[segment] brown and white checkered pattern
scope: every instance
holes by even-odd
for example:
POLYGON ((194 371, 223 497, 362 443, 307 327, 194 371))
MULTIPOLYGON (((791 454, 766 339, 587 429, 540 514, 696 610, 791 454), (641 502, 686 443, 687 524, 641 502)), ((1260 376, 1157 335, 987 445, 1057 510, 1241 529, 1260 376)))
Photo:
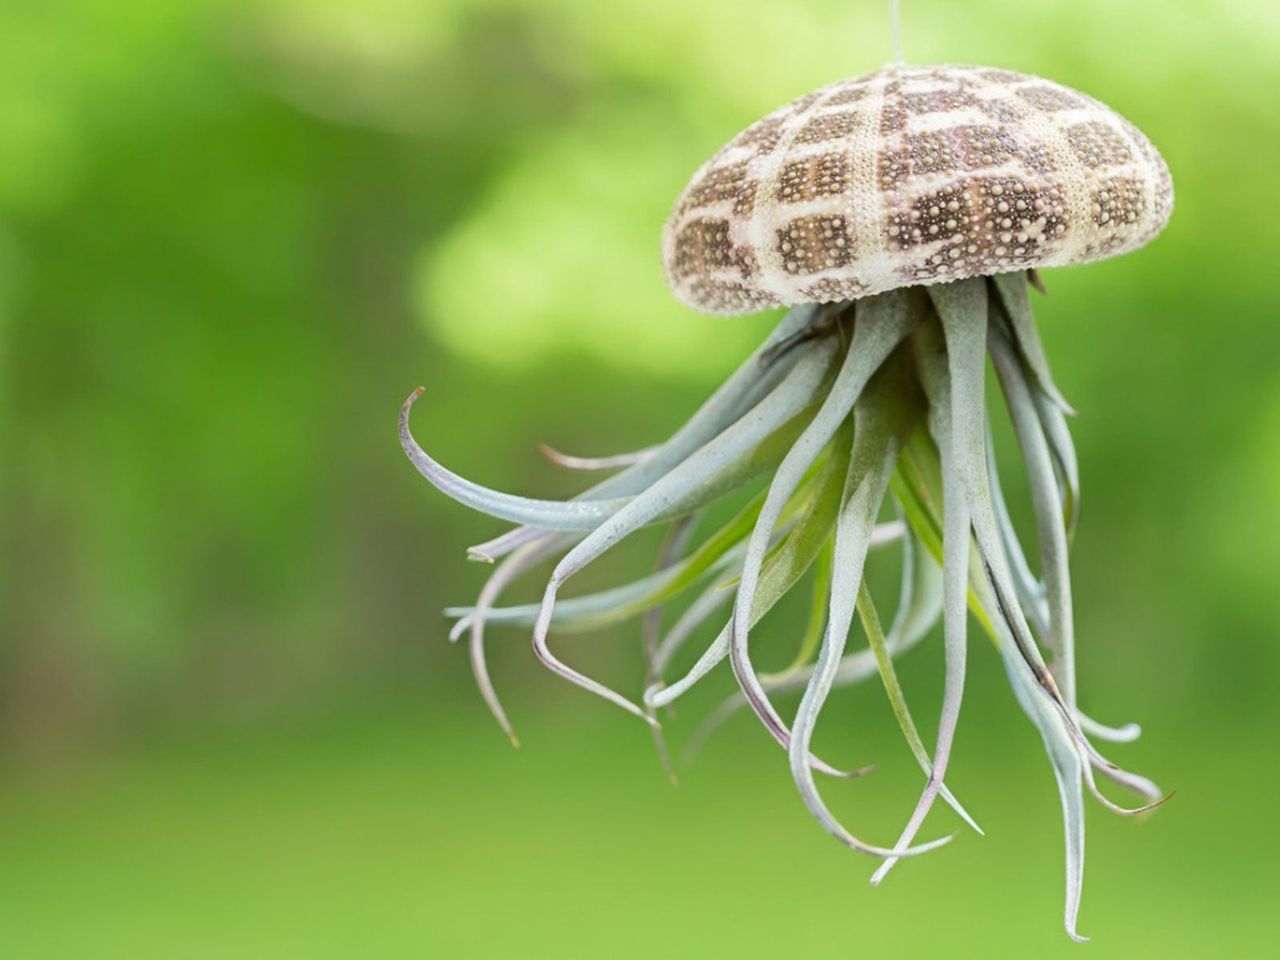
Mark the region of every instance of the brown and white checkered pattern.
POLYGON ((890 67, 864 77, 843 81, 803 96, 747 128, 706 163, 682 193, 663 233, 663 257, 669 284, 681 301, 706 312, 732 315, 782 305, 851 299, 903 286, 1102 259, 1142 246, 1164 228, 1173 207, 1172 181, 1162 157, 1138 129, 1098 101, 1050 81, 1002 70, 972 66, 890 67))

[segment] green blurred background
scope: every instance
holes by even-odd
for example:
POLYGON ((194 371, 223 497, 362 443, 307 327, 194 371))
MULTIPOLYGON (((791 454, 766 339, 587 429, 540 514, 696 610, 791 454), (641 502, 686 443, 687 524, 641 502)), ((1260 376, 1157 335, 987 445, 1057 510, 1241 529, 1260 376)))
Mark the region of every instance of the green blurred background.
MULTIPOLYGON (((1084 707, 1106 721, 1142 721, 1144 740, 1112 752, 1179 794, 1141 824, 1092 808, 1081 949, 1061 933, 1062 856, 1057 795, 1037 737, 1013 704, 995 655, 977 642, 951 784, 988 830, 899 870, 878 892, 865 885, 873 864, 830 841, 803 812, 776 747, 744 717, 720 732, 673 791, 635 720, 546 676, 519 631, 493 635, 493 671, 526 746, 511 751, 474 693, 463 649, 446 644, 439 607, 472 598, 486 571, 464 561, 464 548, 501 530, 431 491, 403 460, 392 431, 400 400, 423 382, 417 433, 444 462, 497 486, 551 497, 577 488, 536 456, 536 440, 594 454, 659 440, 758 342, 771 320, 696 317, 670 299, 661 277, 656 238, 669 204, 695 166, 743 125, 809 88, 879 67, 889 51, 884 3, 841 0, 214 0, 9 1, 0 21, 0 956, 26 958, 926 956, 1271 956, 1277 930, 1276 737, 1280 723, 1280 333, 1275 302, 1280 7, 1271 1, 905 0, 907 59, 983 63, 1046 75, 1106 100, 1141 126, 1168 157, 1179 193, 1172 225, 1151 248, 1113 262, 1052 272, 1037 308, 1060 383, 1075 405, 1086 500, 1074 561, 1084 707)), ((834 806, 873 839, 894 837, 920 784, 878 687, 840 697, 819 736, 840 763, 880 762, 874 778, 828 787, 834 806)), ((566 657, 634 691, 639 677, 638 627, 562 641, 566 657)), ((929 739, 942 660, 935 641, 903 660, 902 676, 929 739)), ((619 581, 649 562, 650 536, 582 578, 582 586, 619 581)), ((732 683, 720 674, 668 726, 679 743, 732 683)), ((770 619, 760 657, 781 662, 799 617, 794 608, 770 619)))

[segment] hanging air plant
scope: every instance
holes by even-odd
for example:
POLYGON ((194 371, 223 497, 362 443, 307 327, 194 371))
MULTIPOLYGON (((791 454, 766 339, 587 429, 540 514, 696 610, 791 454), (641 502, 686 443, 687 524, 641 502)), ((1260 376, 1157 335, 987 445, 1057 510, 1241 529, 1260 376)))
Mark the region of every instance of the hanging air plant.
POLYGON ((659 728, 658 713, 727 659, 741 690, 715 717, 747 704, 785 751, 798 790, 817 821, 848 846, 881 859, 875 883, 902 857, 923 853, 950 838, 916 844, 917 833, 938 797, 974 824, 944 783, 964 687, 969 612, 999 649, 1018 703, 1040 731, 1059 784, 1066 831, 1066 929, 1075 939, 1083 860, 1083 790, 1118 812, 1135 813, 1161 802, 1152 782, 1121 770, 1099 753, 1093 740, 1130 741, 1137 727, 1111 729, 1087 718, 1077 704, 1068 548, 1079 505, 1077 464, 1065 420, 1072 411, 1053 383, 1027 298, 1038 268, 1099 260, 1141 247, 1163 228, 1173 207, 1170 175, 1158 152, 1135 127, 1096 100, 1047 80, 982 66, 891 67, 804 95, 747 128, 704 164, 678 199, 663 236, 664 265, 673 292, 693 308, 721 315, 791 307, 765 343, 665 443, 632 455, 590 461, 551 454, 568 468, 618 471, 569 502, 534 500, 488 490, 451 473, 422 451, 409 433, 410 396, 399 421, 403 447, 423 477, 461 503, 519 526, 471 553, 498 564, 474 607, 450 609, 456 637, 468 631, 475 674, 492 711, 509 734, 510 727, 488 679, 483 644, 486 624, 531 628, 536 655, 555 673, 659 728), (926 776, 922 793, 897 842, 882 846, 859 839, 832 815, 819 793, 814 773, 849 776, 811 753, 813 731, 831 691, 879 673, 903 733, 926 776), (551 632, 599 628, 645 614, 649 678, 642 697, 627 697, 563 663, 548 645, 551 632), (1007 513, 995 470, 983 384, 990 359, 1030 479, 1041 576, 1034 576, 1007 513), (946 675, 937 738, 931 753, 918 733, 894 673, 894 659, 922 638, 941 615, 946 675), (813 567, 814 613, 794 666, 780 674, 761 674, 751 658, 751 628, 813 567), (569 579, 633 532, 656 523, 671 525, 658 572, 604 592, 558 599, 569 579), (901 538, 904 567, 898 612, 886 633, 864 580, 864 567, 879 544, 901 538), (541 604, 499 608, 500 593, 517 577, 555 558, 541 604), (764 486, 730 522, 711 532, 699 530, 703 508, 734 490, 764 486), (700 625, 717 617, 721 628, 687 673, 671 676, 672 661, 700 625), (1145 798, 1136 810, 1121 808, 1098 791, 1098 774, 1145 798), (697 595, 659 640, 661 605, 689 590, 697 595), (790 721, 774 705, 777 694, 803 687, 803 699, 790 721), (855 614, 869 641, 868 649, 845 653, 855 614), (878 524, 887 502, 900 520, 878 524))

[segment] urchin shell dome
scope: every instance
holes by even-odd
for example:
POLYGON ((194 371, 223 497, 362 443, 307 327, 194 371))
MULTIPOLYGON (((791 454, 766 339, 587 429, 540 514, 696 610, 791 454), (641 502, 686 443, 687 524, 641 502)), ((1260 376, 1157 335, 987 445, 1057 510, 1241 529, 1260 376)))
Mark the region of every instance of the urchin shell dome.
POLYGON ((1143 246, 1167 224, 1173 205, 1172 178, 1159 152, 1133 124, 1097 100, 1046 79, 994 68, 948 65, 920 67, 890 66, 862 77, 840 81, 794 100, 745 129, 698 170, 678 200, 663 232, 663 258, 668 282, 679 300, 706 313, 733 314, 786 305, 849 300, 901 287, 1105 259, 1143 246))

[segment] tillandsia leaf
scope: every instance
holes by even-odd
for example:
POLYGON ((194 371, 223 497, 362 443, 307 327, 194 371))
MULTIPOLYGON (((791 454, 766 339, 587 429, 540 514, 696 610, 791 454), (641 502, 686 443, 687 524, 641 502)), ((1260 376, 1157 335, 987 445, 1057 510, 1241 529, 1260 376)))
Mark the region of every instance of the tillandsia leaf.
MULTIPOLYGON (((751 623, 756 623, 792 588, 818 556, 834 528, 851 449, 852 421, 833 439, 832 452, 814 481, 815 491, 793 528, 783 539, 778 549, 769 552, 764 562, 753 604, 751 623)), ((667 706, 689 689, 729 654, 732 620, 721 631, 712 644, 683 678, 667 686, 649 688, 645 694, 646 702, 654 706, 667 706)))
POLYGON ((943 602, 942 569, 914 535, 910 531, 903 537, 902 576, 898 607, 885 644, 894 658, 917 643, 936 625, 941 615, 943 602))
MULTIPOLYGON (((666 504, 663 509, 653 514, 648 523, 660 523, 695 511, 770 471, 781 459, 812 416, 816 405, 811 404, 778 426, 720 469, 718 473, 701 484, 691 487, 685 495, 666 504)), ((489 561, 535 538, 540 532, 536 527, 524 526, 485 543, 469 548, 471 558, 489 561)), ((617 504, 617 500, 598 501, 604 504, 617 504)), ((602 524, 598 523, 589 529, 597 529, 602 524)), ((746 420, 754 410, 741 419, 746 420)))
POLYGON ((721 470, 716 472, 656 513, 657 522, 681 516, 703 507, 740 488, 773 470, 813 416, 816 405, 809 405, 756 443, 721 470))
MULTIPOLYGON (((971 437, 970 442, 962 447, 963 456, 968 457, 980 482, 972 488, 973 529, 978 548, 983 576, 991 585, 993 605, 987 607, 998 614, 998 620, 1003 622, 1047 698, 1060 713, 1076 743, 1092 761, 1107 767, 1115 766, 1100 754, 1080 729, 1079 719, 1073 703, 1068 703, 1043 659, 1011 582, 1011 574, 996 526, 986 472, 986 463, 975 448, 971 437)), ((970 363, 964 374, 979 388, 982 381, 982 366, 970 363)), ((993 634, 993 638, 1000 644, 1000 636, 993 634)), ((976 429, 969 424, 970 434, 976 429)), ((1089 782, 1087 770, 1084 781, 1089 782)))
POLYGON ((759 353, 761 364, 774 363, 803 344, 825 334, 834 332, 841 336, 840 318, 850 301, 825 303, 815 308, 807 324, 788 336, 782 337, 766 344, 759 353))
MULTIPOLYGON (((912 434, 901 456, 892 482, 895 495, 902 506, 904 515, 921 548, 940 567, 943 563, 941 506, 943 499, 941 475, 941 455, 927 431, 918 428, 912 434)), ((968 598, 968 609, 994 644, 998 645, 998 636, 991 619, 994 603, 983 603, 981 588, 984 582, 977 570, 981 563, 975 548, 971 548, 971 571, 968 598)))
MULTIPOLYGON (((657 668, 657 653, 664 607, 657 604, 645 612, 641 627, 641 640, 646 666, 645 687, 661 681, 657 668)), ((660 572, 674 565, 684 550, 697 526, 701 514, 691 514, 676 521, 670 528, 660 549, 656 568, 660 572)), ((673 787, 679 782, 665 738, 661 730, 653 727, 653 736, 660 763, 673 787)), ((654 710, 646 705, 646 710, 652 714, 654 710)))
POLYGON ((428 455, 415 441, 409 429, 410 409, 425 389, 419 386, 404 402, 399 419, 399 434, 402 448, 419 473, 443 493, 470 508, 497 518, 550 530, 590 530, 626 504, 627 498, 568 502, 533 499, 495 491, 472 482, 448 470, 428 455))
MULTIPOLYGON (((854 446, 836 531, 833 581, 826 630, 815 668, 798 708, 787 746, 793 778, 808 809, 828 832, 852 849, 875 856, 890 857, 896 852, 861 841, 849 832, 829 810, 818 791, 808 758, 816 721, 832 688, 852 621, 867 551, 868 540, 887 489, 906 424, 902 404, 897 402, 894 370, 886 369, 887 379, 879 378, 858 404, 854 446)), ((950 841, 950 836, 915 847, 903 848, 898 854, 923 853, 950 841)))
POLYGON ((1040 732, 1055 775, 1062 807, 1065 845, 1065 882, 1064 927, 1069 937, 1076 942, 1085 942, 1088 938, 1078 933, 1078 916, 1082 892, 1085 849, 1085 834, 1081 763, 1079 754, 1059 715, 1049 708, 1026 664, 1016 653, 1011 642, 999 646, 1016 700, 1040 732))
POLYGON ((1074 710, 1076 699, 1074 624, 1071 594, 1067 535, 1048 445, 1014 352, 1013 346, 998 327, 992 326, 988 338, 988 348, 1004 395, 1027 472, 1038 538, 1048 612, 1045 642, 1054 655, 1052 671, 1066 703, 1074 710))
MULTIPOLYGON (((1043 695, 1043 689, 1025 661, 1012 653, 1007 620, 998 620, 1001 639, 999 643, 1015 695, 1024 710, 1040 730, 1057 777, 1064 813, 1064 828, 1066 835, 1067 888, 1065 923, 1068 934, 1074 939, 1083 940, 1076 929, 1083 874, 1084 840, 1082 781, 1102 803, 1117 812, 1125 814, 1139 814, 1152 809, 1168 799, 1167 795, 1138 809, 1126 809, 1113 804, 1100 794, 1094 782, 1092 770, 1095 766, 1117 782, 1144 795, 1159 797, 1159 791, 1152 782, 1118 770, 1102 758, 1091 758, 1067 719, 1051 700, 1043 695)), ((988 590, 985 595, 987 603, 996 602, 988 590)))
MULTIPOLYGON (((697 527, 701 514, 691 514, 681 518, 671 525, 660 549, 655 572, 663 572, 675 566, 697 527)), ((660 678, 657 672, 656 658, 664 606, 656 605, 645 611, 642 627, 642 648, 645 654, 646 670, 646 685, 657 682, 660 678)))
MULTIPOLYGON (((700 581, 708 573, 736 570, 748 536, 765 496, 763 491, 755 496, 730 520, 700 545, 691 555, 642 579, 603 591, 559 601, 551 622, 560 630, 580 632, 597 629, 629 619, 677 596, 700 581)), ((508 626, 533 626, 541 604, 527 604, 512 607, 492 609, 488 612, 489 621, 508 626)), ((810 482, 797 493, 784 513, 783 527, 803 510, 812 492, 810 482)), ((445 610, 446 616, 459 618, 450 635, 459 633, 469 624, 475 608, 452 607, 445 610)))
POLYGON ((1004 496, 994 452, 991 427, 988 419, 987 444, 988 477, 991 496, 1000 539, 1010 563, 1018 598, 1037 636, 1047 635, 1049 614, 1044 585, 1032 572, 1011 519, 1004 496))
MULTIPOLYGON (((1057 781, 1063 809, 1066 855, 1067 888, 1065 910, 1065 928, 1072 939, 1082 939, 1076 929, 1083 873, 1084 835, 1081 760, 1059 715, 1052 710, 1025 661, 1017 651, 1008 627, 998 614, 996 601, 981 570, 975 567, 970 574, 969 602, 1001 654, 1009 674, 1016 698, 1042 735, 1057 781)), ((916 477, 924 477, 926 471, 916 471, 916 477)))
POLYGON ((940 564, 942 556, 942 532, 940 508, 935 509, 929 500, 931 493, 913 460, 909 444, 900 457, 891 482, 892 491, 912 532, 930 555, 940 564))
POLYGON ((1026 296, 1026 288, 1017 283, 1014 275, 1006 275, 995 283, 997 295, 991 304, 991 324, 1007 333, 1028 384, 1028 389, 1049 443, 1062 494, 1064 517, 1069 542, 1078 518, 1080 493, 1078 463, 1065 416, 1074 412, 1052 385, 1049 367, 1026 296), (1010 299, 1017 300, 1020 291, 1019 321, 1015 322, 1008 304, 1010 299), (1011 293, 1006 298, 1001 287, 1008 287, 1011 293))
MULTIPOLYGON (((762 344, 664 444, 641 461, 585 491, 575 499, 605 499, 634 495, 677 466, 698 449, 709 442, 776 386, 812 345, 807 343, 801 348, 777 353, 777 345, 791 342, 797 334, 811 328, 820 321, 821 308, 811 303, 790 310, 762 344)), ((470 548, 469 554, 475 559, 490 560, 501 557, 538 536, 538 530, 519 527, 494 539, 470 548)))
POLYGON ((857 301, 853 337, 840 370, 819 411, 780 464, 771 483, 766 501, 748 544, 739 589, 735 602, 729 650, 734 673, 757 716, 783 747, 787 741, 786 727, 770 702, 750 660, 749 639, 754 596, 768 543, 782 510, 814 458, 828 442, 853 408, 864 388, 902 340, 919 324, 922 315, 919 303, 905 291, 899 290, 857 301))
POLYGON ((582 472, 595 472, 615 470, 638 464, 654 454, 660 448, 655 446, 632 452, 602 457, 584 457, 568 455, 545 443, 538 443, 538 450, 549 462, 566 469, 582 472))
MULTIPOLYGON (((959 357, 952 352, 952 341, 947 336, 944 310, 986 320, 985 288, 960 283, 930 289, 931 298, 937 289, 945 291, 937 297, 948 305, 937 308, 944 317, 941 337, 937 323, 926 323, 913 340, 920 378, 929 400, 929 426, 941 455, 941 479, 943 499, 944 687, 937 737, 926 785, 894 849, 906 849, 915 838, 937 795, 946 773, 959 716, 966 670, 968 581, 970 554, 970 479, 966 474, 967 465, 959 449, 965 404, 977 404, 977 413, 981 415, 982 392, 974 398, 971 383, 956 384, 955 367, 971 359, 972 344, 958 343, 959 357)), ((890 856, 874 873, 870 883, 878 885, 899 858, 890 856)))
POLYGON ((1118 727, 1114 727, 1102 724, 1082 713, 1077 711, 1080 724, 1085 733, 1102 740, 1119 743, 1128 743, 1133 742, 1140 738, 1142 730, 1140 725, 1132 722, 1118 727))
POLYGON ((985 365, 985 344, 989 324, 978 321, 976 311, 983 309, 982 320, 987 319, 986 289, 970 282, 929 288, 941 315, 953 377, 953 391, 958 383, 964 384, 958 392, 977 398, 976 402, 961 409, 967 415, 956 423, 963 428, 963 437, 957 428, 958 450, 966 466, 965 473, 972 511, 973 530, 982 558, 984 573, 991 581, 998 610, 1042 689, 1063 717, 1067 727, 1080 748, 1103 765, 1109 765, 1081 731, 1072 705, 1062 695, 1040 652, 1013 587, 1008 560, 1001 545, 988 486, 982 406, 985 365))
POLYGON ((467 547, 467 558, 473 562, 491 563, 538 539, 545 531, 533 526, 519 526, 493 539, 467 547))
MULTIPOLYGON (((922 550, 941 563, 940 520, 933 505, 940 497, 936 490, 937 481, 931 479, 936 472, 928 465, 938 460, 938 454, 923 431, 917 431, 904 451, 893 481, 895 494, 903 505, 913 533, 922 550)), ((1104 725, 1088 717, 1077 708, 1076 716, 1085 733, 1114 742, 1131 742, 1141 735, 1141 727, 1132 723, 1117 728, 1104 725)), ((999 640, 991 618, 996 608, 994 601, 981 602, 980 576, 971 578, 969 601, 970 610, 995 645, 999 647, 999 640)), ((1028 615, 1037 617, 1039 622, 1047 622, 1047 606, 1042 595, 1038 602, 1039 610, 1027 609, 1028 615)), ((1001 537, 1012 553, 1015 549, 1026 566, 1016 534, 1001 537)), ((990 475, 993 498, 1000 507, 1000 495, 997 477, 993 466, 990 475)), ((1110 777, 1110 768, 1098 767, 1110 777)))
MULTIPOLYGON (((782 543, 781 548, 768 554, 764 562, 753 609, 752 625, 759 621, 803 575, 829 539, 838 514, 850 459, 850 440, 853 424, 848 420, 833 440, 834 450, 815 482, 817 489, 808 508, 782 543)), ((651 687, 645 694, 646 705, 652 708, 671 704, 729 654, 730 624, 724 627, 711 646, 684 677, 669 687, 651 687)), ((868 768, 849 771, 841 770, 810 754, 806 754, 808 763, 816 770, 829 775, 847 778, 869 772, 868 768)))
POLYGON ((1148 805, 1135 811, 1124 811, 1129 813, 1143 812, 1161 804, 1172 796, 1172 792, 1166 793, 1150 779, 1117 768, 1105 766, 1091 760, 1091 767, 1118 785, 1153 802, 1148 805))
MULTIPOLYGON (((442 612, 445 617, 455 621, 449 631, 448 638, 451 643, 455 642, 479 621, 482 627, 494 619, 495 612, 505 609, 496 606, 498 599, 509 585, 543 559, 562 553, 576 541, 573 535, 544 532, 541 537, 524 545, 497 564, 483 587, 473 606, 447 606, 442 612), (514 560, 517 553, 521 555, 521 561, 514 560)), ((502 615, 498 614, 497 622, 502 623, 502 615)))
MULTIPOLYGON (((993 595, 982 564, 971 563, 969 602, 970 609, 998 649, 1012 641, 1007 623, 1002 620, 999 603, 993 595)), ((1083 759, 1089 766, 1120 785, 1150 800, 1159 802, 1134 809, 1118 808, 1104 797, 1099 796, 1100 802, 1119 812, 1131 814, 1144 812, 1168 799, 1155 784, 1148 779, 1120 769, 1090 747, 1083 759)), ((923 518, 927 529, 935 527, 938 521, 927 505, 939 499, 931 489, 913 490, 913 484, 933 475, 927 466, 929 455, 928 449, 915 437, 910 447, 917 464, 910 472, 912 479, 909 483, 901 466, 895 477, 919 506, 919 516, 923 518)), ((1079 724, 1103 738, 1123 742, 1136 738, 1140 730, 1136 725, 1115 729, 1098 724, 1076 709, 1073 714, 1079 724)), ((926 548, 937 557, 936 548, 929 542, 926 548)), ((917 520, 912 519, 912 528, 915 533, 917 520)), ((1096 787, 1091 786, 1091 791, 1097 794, 1096 787)))
MULTIPOLYGON (((903 571, 898 609, 886 641, 890 655, 896 658, 916 645, 938 620, 942 605, 941 570, 910 528, 903 538, 903 571)), ((745 696, 740 690, 730 695, 707 717, 690 738, 685 755, 690 758, 716 729, 747 703, 745 696)), ((868 648, 844 656, 837 670, 834 688, 856 685, 877 673, 876 659, 872 651, 868 648)), ((812 675, 814 666, 809 665, 784 678, 767 681, 765 686, 772 693, 803 689, 812 675)))
POLYGON ((652 725, 657 722, 631 700, 563 663, 550 650, 546 641, 559 589, 567 579, 636 530, 659 518, 672 504, 682 502, 693 493, 715 484, 723 472, 734 469, 744 456, 750 456, 762 441, 804 410, 825 387, 833 361, 837 358, 837 345, 829 336, 813 343, 779 385, 763 401, 639 495, 584 538, 556 566, 547 585, 533 632, 533 647, 538 658, 556 674, 646 720, 652 725))
MULTIPOLYGON (((980 561, 971 565, 969 604, 971 610, 998 649, 1002 643, 1010 642, 1009 627, 1005 625, 1002 633, 996 629, 1001 620, 1000 605, 992 593, 980 561)), ((917 465, 909 472, 913 480, 907 481, 901 467, 896 475, 908 495, 914 498, 927 529, 935 527, 938 521, 927 505, 938 499, 933 491, 928 489, 917 491, 912 486, 933 473, 927 466, 929 457, 927 448, 913 438, 912 451, 917 465)), ((1091 767, 1115 782, 1152 801, 1164 802, 1168 797, 1149 779, 1119 769, 1090 746, 1084 759, 1091 767)), ((1086 716, 1077 709, 1072 712, 1076 722, 1090 732, 1097 731, 1102 738, 1123 742, 1135 738, 1141 730, 1135 725, 1115 729, 1101 725, 1086 716)), ((1145 812, 1159 803, 1132 809, 1118 807, 1100 795, 1099 801, 1115 811, 1129 814, 1145 812)), ((1085 780, 1093 793, 1099 794, 1091 780, 1085 780)), ((928 544, 927 549, 937 554, 934 546, 928 544)), ((912 519, 913 532, 917 521, 912 519)))
POLYGON ((484 649, 484 631, 487 614, 491 606, 510 583, 559 550, 556 536, 552 535, 527 545, 511 555, 493 571, 480 592, 473 615, 470 620, 469 657, 477 687, 490 711, 513 745, 519 748, 519 741, 491 681, 484 649))
MULTIPOLYGON (((690 636, 713 614, 734 597, 734 591, 726 587, 723 582, 715 582, 694 600, 664 637, 658 651, 658 664, 660 673, 664 673, 690 636)), ((728 652, 728 627, 706 651, 692 670, 681 682, 680 692, 686 690, 724 659, 728 652)), ((878 525, 873 533, 870 546, 873 551, 902 538, 904 530, 897 522, 878 525)), ((765 586, 774 578, 767 560, 758 597, 770 595, 775 588, 765 586)), ((646 693, 646 697, 658 696, 664 685, 660 684, 646 693)), ((812 670, 806 668, 802 673, 803 679, 794 688, 802 688, 812 670)), ((758 600, 763 610, 771 609, 773 604, 758 600)), ((680 693, 660 695, 674 699, 680 693)), ((786 568, 794 568, 794 564, 786 564, 786 568)))
MULTIPOLYGON (((985 483, 979 482, 975 489, 973 526, 982 557, 982 578, 986 583, 975 582, 983 605, 997 614, 990 619, 998 634, 997 644, 1005 658, 1021 701, 1043 734, 1057 775, 1064 808, 1068 864, 1067 928, 1072 937, 1078 937, 1075 927, 1083 865, 1083 831, 1081 781, 1097 794, 1092 775, 1094 765, 1120 780, 1112 764, 1096 752, 1080 730, 1075 711, 1066 703, 1052 678, 1045 675, 1039 653, 1010 584, 1008 566, 993 526, 985 483)), ((959 323, 960 311, 951 309, 952 327, 946 327, 948 316, 945 304, 938 303, 947 334, 947 344, 952 369, 969 380, 973 394, 981 390, 982 366, 971 343, 957 349, 956 342, 964 343, 965 330, 959 323), (969 356, 968 364, 956 364, 956 357, 969 356)), ((964 451, 973 461, 976 473, 986 464, 975 452, 976 440, 964 451)), ((978 435, 977 427, 969 426, 973 437, 978 435)), ((1134 783, 1136 778, 1126 777, 1127 782, 1134 783)))
POLYGON ((762 683, 768 688, 803 669, 809 662, 818 648, 825 624, 826 600, 829 593, 832 574, 834 540, 829 540, 819 551, 815 564, 815 572, 810 594, 810 607, 806 625, 800 644, 790 664, 781 671, 774 673, 760 674, 762 683))
POLYGON ((1068 726, 1082 746, 1093 752, 1049 672, 1017 598, 1007 559, 1001 546, 988 485, 987 472, 984 389, 988 310, 986 286, 978 279, 929 287, 929 292, 942 322, 951 384, 952 420, 951 433, 959 476, 971 514, 972 529, 987 576, 991 579, 999 612, 1008 623, 1019 650, 1043 688, 1067 720, 1068 726))
MULTIPOLYGON (((1074 939, 1082 939, 1076 929, 1083 873, 1084 835, 1081 759, 1058 713, 1052 709, 1026 662, 1017 650, 1008 626, 999 614, 997 602, 981 569, 974 563, 970 575, 969 604, 1002 656, 1017 700, 1042 735, 1057 780, 1064 813, 1067 883, 1065 922, 1067 932, 1074 939)), ((938 499, 928 487, 932 471, 928 470, 929 450, 916 436, 908 449, 915 455, 915 469, 909 472, 913 482, 922 484, 923 489, 913 490, 901 466, 897 475, 920 507, 919 513, 928 528, 936 526, 938 519, 931 506, 938 499)), ((912 519, 913 531, 918 520, 912 519)))
MULTIPOLYGON (((883 632, 874 601, 864 581, 859 591, 857 602, 857 609, 887 695, 901 731, 911 751, 927 776, 931 775, 930 757, 913 720, 893 664, 892 655, 883 632)), ((944 784, 939 789, 943 798, 968 825, 981 835, 983 831, 944 784)))
POLYGON ((1061 411, 1070 414, 1076 413, 1054 383, 1046 356, 1031 309, 1027 291, 1027 278, 1023 272, 999 274, 991 279, 999 301, 1010 324, 1017 350, 1025 360, 1035 379, 1036 383, 1061 411))
MULTIPOLYGON (((634 617, 678 595, 708 574, 729 569, 739 561, 744 549, 743 536, 733 540, 719 535, 723 529, 688 558, 627 584, 559 601, 550 622, 562 632, 582 632, 599 629, 634 617)), ((505 626, 532 627, 542 606, 536 603, 491 609, 488 614, 489 622, 505 626)), ((475 611, 473 607, 452 607, 445 610, 446 616, 459 618, 455 631, 468 624, 475 611)))
POLYGON ((1172 792, 1162 793, 1156 785, 1146 778, 1118 769, 1103 758, 1099 760, 1089 757, 1077 741, 1076 746, 1081 758, 1081 766, 1085 785, 1097 802, 1113 813, 1125 816, 1138 816, 1149 812, 1161 806, 1173 796, 1172 792), (1102 793, 1094 776, 1095 769, 1102 772, 1115 782, 1136 793, 1148 797, 1148 802, 1137 807, 1126 807, 1111 800, 1102 793))
MULTIPOLYGON (((812 408, 806 408, 766 435, 735 459, 725 464, 717 473, 698 484, 687 486, 683 495, 672 499, 648 517, 648 524, 661 523, 696 511, 768 472, 779 462, 812 415, 812 408)), ((577 501, 535 501, 581 510, 583 517, 594 516, 591 520, 584 519, 573 529, 588 532, 599 528, 605 520, 631 501, 627 498, 620 499, 577 501)), ((472 555, 482 559, 492 560, 491 543, 471 548, 472 555)))
POLYGON ((1069 540, 1073 536, 1080 510, 1080 486, 1077 456, 1063 411, 1041 392, 1033 389, 1030 394, 1050 446, 1056 473, 1062 493, 1064 520, 1069 540))
POLYGON ((712 440, 773 390, 811 348, 829 349, 818 342, 805 344, 804 348, 776 355, 775 348, 821 322, 822 307, 808 304, 790 310, 761 345, 669 439, 636 464, 586 491, 580 496, 597 498, 636 494, 685 461, 689 456, 712 440))
MULTIPOLYGON (((713 582, 687 607, 660 642, 657 654, 657 667, 660 677, 664 675, 672 660, 684 646, 695 631, 720 609, 732 600, 733 591, 725 588, 718 582, 713 582)), ((662 689, 666 684, 660 680, 645 693, 646 703, 650 697, 650 692, 662 689)))

